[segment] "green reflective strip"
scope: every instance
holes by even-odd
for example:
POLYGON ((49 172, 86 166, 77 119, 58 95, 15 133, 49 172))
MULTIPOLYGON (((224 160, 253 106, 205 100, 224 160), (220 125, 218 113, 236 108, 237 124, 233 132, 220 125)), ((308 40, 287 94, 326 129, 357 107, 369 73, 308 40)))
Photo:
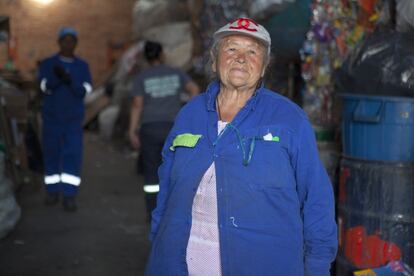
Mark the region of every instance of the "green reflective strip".
POLYGON ((280 140, 281 139, 277 136, 273 136, 272 139, 272 141, 279 142, 280 140))
POLYGON ((203 136, 201 135, 197 135, 189 133, 185 133, 183 134, 177 135, 173 141, 173 145, 170 148, 171 151, 175 151, 175 147, 188 147, 193 148, 198 142, 198 140, 203 136))

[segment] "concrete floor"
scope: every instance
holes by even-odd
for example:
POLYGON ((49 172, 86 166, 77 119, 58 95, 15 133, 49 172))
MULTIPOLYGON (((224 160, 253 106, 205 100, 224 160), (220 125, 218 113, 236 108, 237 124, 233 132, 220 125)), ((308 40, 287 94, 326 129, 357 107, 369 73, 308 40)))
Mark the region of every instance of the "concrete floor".
POLYGON ((17 196, 19 204, 22 208, 22 217, 14 231, 0 241, 0 276, 84 276, 114 276, 143 275, 146 260, 149 248, 147 237, 149 228, 145 221, 145 208, 141 183, 141 179, 136 175, 134 170, 135 160, 127 150, 122 150, 108 143, 102 142, 95 134, 85 133, 84 158, 82 177, 83 181, 78 199, 78 213, 67 213, 63 211, 61 205, 47 207, 43 205, 44 193, 43 188, 34 184, 27 184, 21 188, 17 196))

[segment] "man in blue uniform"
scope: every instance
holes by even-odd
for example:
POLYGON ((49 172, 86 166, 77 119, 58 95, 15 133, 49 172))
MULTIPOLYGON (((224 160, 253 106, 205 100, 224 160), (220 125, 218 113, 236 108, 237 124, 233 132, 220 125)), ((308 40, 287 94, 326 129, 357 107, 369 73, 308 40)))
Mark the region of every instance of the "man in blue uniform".
POLYGON ((84 106, 83 99, 86 94, 92 91, 90 71, 87 63, 74 55, 78 40, 76 29, 65 27, 60 30, 58 40, 60 52, 42 61, 39 72, 40 87, 44 95, 42 115, 43 119, 43 140, 44 162, 45 171, 44 178, 47 194, 45 201, 45 205, 54 205, 59 202, 59 197, 63 192, 63 206, 65 211, 72 212, 76 211, 77 207, 75 199, 81 180, 80 175, 82 156, 82 123, 84 115, 84 106))

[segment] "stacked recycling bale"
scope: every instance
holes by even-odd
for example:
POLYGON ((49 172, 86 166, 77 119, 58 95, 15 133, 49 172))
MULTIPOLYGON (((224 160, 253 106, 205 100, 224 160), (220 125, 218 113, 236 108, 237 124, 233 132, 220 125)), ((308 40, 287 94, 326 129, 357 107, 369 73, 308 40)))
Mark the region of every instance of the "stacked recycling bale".
MULTIPOLYGON (((342 132, 343 157, 340 164, 338 195, 339 256, 337 260, 337 275, 347 275, 356 270, 383 266, 394 260, 399 260, 407 266, 414 267, 414 221, 413 217, 414 177, 414 69, 413 35, 383 30, 391 24, 390 6, 393 1, 378 0, 356 1, 341 1, 313 0, 311 27, 301 52, 302 63, 302 74, 305 84, 303 99, 303 108, 308 114, 317 134, 318 142, 331 140, 339 119, 336 92, 341 93, 343 101, 342 132)), ((402 18, 398 11, 405 10, 400 6, 397 12, 397 31, 402 18)), ((326 158, 325 164, 335 163, 335 158, 326 158)), ((397 1, 401 5, 404 0, 397 1)))
MULTIPOLYGON (((301 8, 285 20, 294 19, 296 28, 292 29, 293 34, 297 33, 298 37, 303 36, 301 28, 306 25, 306 17, 310 23, 303 46, 299 52, 302 60, 301 73, 304 84, 302 92, 302 106, 309 118, 315 131, 321 158, 330 176, 337 196, 337 191, 339 162, 341 154, 341 146, 338 127, 340 123, 340 106, 335 96, 335 77, 334 72, 343 62, 349 53, 371 29, 375 25, 379 24, 383 13, 379 1, 376 9, 373 5, 367 11, 362 1, 320 0, 298 1, 295 3, 301 8), (311 10, 307 12, 305 2, 312 2, 311 10), (362 19, 368 16, 374 20, 366 22, 362 19)), ((291 49, 296 49, 297 40, 291 39, 291 49)), ((277 31, 293 38, 291 33, 287 32, 283 29, 277 31)), ((275 37, 282 37, 278 33, 275 37)))
POLYGON ((338 207, 339 214, 338 221, 340 232, 340 253, 337 264, 339 272, 381 267, 391 263, 399 262, 399 266, 414 271, 414 125, 414 50, 412 46, 414 42, 414 32, 398 32, 388 29, 379 29, 367 37, 351 52, 337 73, 336 80, 338 90, 343 101, 343 119, 342 123, 343 157, 341 162, 338 207))

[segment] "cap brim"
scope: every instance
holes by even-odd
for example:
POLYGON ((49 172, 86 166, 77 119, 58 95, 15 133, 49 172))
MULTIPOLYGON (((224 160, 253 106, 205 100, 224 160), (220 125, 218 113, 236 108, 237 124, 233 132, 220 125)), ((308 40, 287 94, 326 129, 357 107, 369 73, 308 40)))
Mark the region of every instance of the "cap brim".
POLYGON ((216 40, 223 38, 230 35, 243 35, 251 37, 256 39, 263 43, 266 47, 270 47, 270 43, 266 40, 265 39, 255 35, 252 33, 247 31, 237 30, 228 30, 226 31, 222 31, 213 35, 213 38, 216 40))
POLYGON ((77 35, 76 34, 68 33, 66 34, 64 34, 60 35, 58 39, 60 39, 58 40, 65 38, 63 37, 71 36, 76 39, 78 39, 77 35))

